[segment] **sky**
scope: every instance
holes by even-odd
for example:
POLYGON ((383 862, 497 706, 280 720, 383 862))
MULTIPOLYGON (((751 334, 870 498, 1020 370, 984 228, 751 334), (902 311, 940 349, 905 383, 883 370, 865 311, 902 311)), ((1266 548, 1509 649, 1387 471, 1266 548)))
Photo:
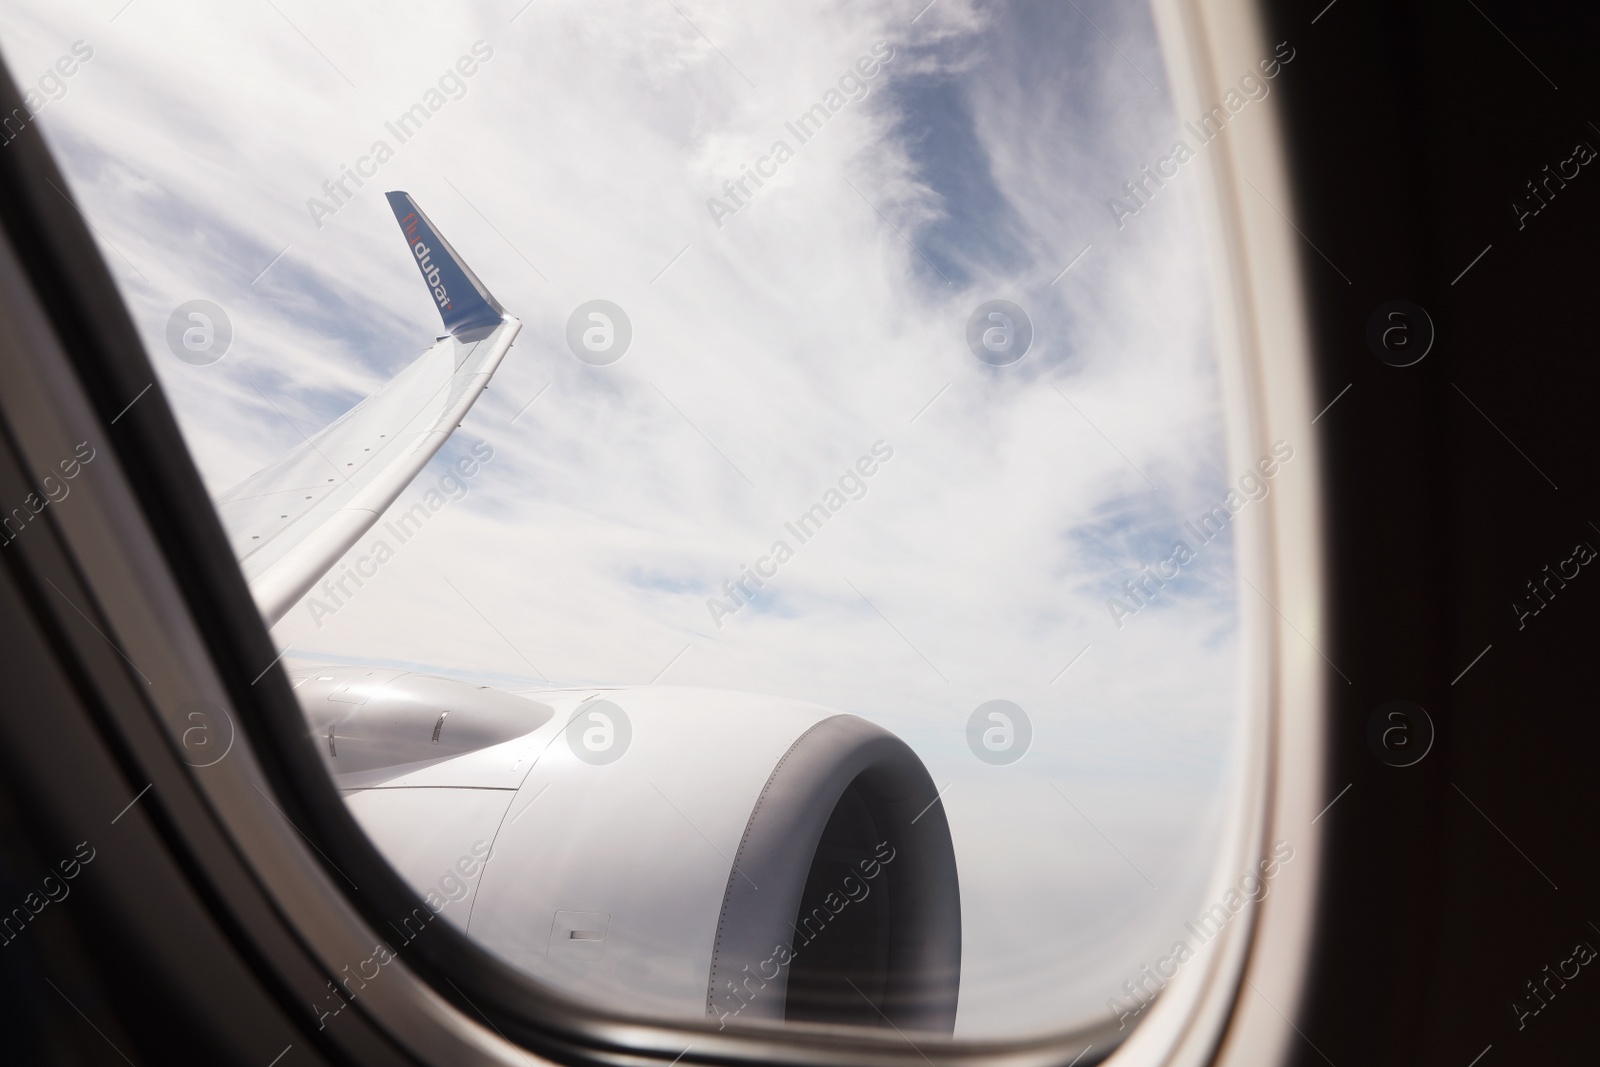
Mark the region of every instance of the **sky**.
POLYGON ((1116 625, 1106 600, 1185 535, 1181 525, 1220 502, 1229 489, 1197 176, 1183 172, 1120 227, 1106 201, 1171 146, 1179 129, 1150 12, 1140 4, 842 0, 812 5, 675 0, 436 4, 40 0, 0 11, 0 48, 14 78, 46 103, 24 135, 47 138, 112 268, 209 489, 219 495, 375 390, 428 345, 440 326, 381 194, 407 189, 524 329, 488 390, 400 508, 480 441, 494 457, 356 597, 325 618, 297 606, 273 631, 295 664, 362 662, 439 673, 526 692, 550 686, 670 684, 775 693, 869 717, 911 743, 942 788, 962 874, 964 953, 958 1037, 1016 1036, 1104 1016, 1106 997, 1172 944, 1210 877, 1241 694, 1232 541, 1208 543, 1149 606, 1116 625), (1030 715, 1035 739, 1020 763, 990 767, 966 749, 967 716, 989 699, 1013 700, 1030 715), (1036 337, 1022 361, 1000 368, 976 360, 964 337, 974 308, 999 297, 1025 308, 1036 337), (604 367, 577 360, 565 344, 568 315, 595 298, 622 306, 634 333, 623 359, 604 367), (167 317, 192 298, 222 306, 235 336, 223 360, 195 367, 167 351, 167 317), (800 545, 784 529, 877 446, 877 470, 817 536, 800 545), (751 603, 721 619, 706 604, 782 538, 796 551, 751 603), (371 179, 337 201, 324 190, 381 139, 392 149, 371 179), (736 208, 723 190, 781 141, 792 151, 736 208), (841 87, 844 105, 804 144, 785 125, 841 87), (439 88, 445 103, 404 144, 385 126, 439 88), (80 41, 93 52, 66 78, 49 72, 80 41), (877 49, 874 76, 840 83, 877 49), (461 56, 475 57, 471 77, 447 76, 461 56))

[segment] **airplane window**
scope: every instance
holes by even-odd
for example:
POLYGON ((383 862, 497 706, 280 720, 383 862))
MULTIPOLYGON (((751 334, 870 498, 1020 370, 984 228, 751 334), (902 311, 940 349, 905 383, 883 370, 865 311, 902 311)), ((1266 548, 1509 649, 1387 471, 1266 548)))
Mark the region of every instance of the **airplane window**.
MULTIPOLYGON (((1139 4, 944 1, 823 5, 501 3, 441 15, 435 7, 21 2, 0 13, 0 41, 29 101, 3 136, 47 138, 123 292, 302 704, 317 751, 356 819, 432 910, 512 966, 588 1006, 721 1028, 825 1023, 972 1039, 1013 1038, 1093 1025, 1126 1034, 1165 982, 1240 910, 1210 897, 1249 729, 1235 533, 1297 467, 1294 440, 1242 457, 1230 448, 1220 329, 1206 243, 1207 186, 1195 161, 1269 93, 1294 50, 1280 45, 1199 117, 1179 113, 1152 10, 1139 4)), ((1232 871, 1230 899, 1262 899, 1293 843, 1270 872, 1232 871)))

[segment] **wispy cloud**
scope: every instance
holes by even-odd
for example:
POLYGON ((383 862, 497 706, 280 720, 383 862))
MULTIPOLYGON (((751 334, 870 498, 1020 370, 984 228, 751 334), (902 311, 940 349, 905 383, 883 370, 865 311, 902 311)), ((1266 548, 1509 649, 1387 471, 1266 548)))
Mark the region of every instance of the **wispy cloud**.
POLYGON ((276 634, 298 657, 409 664, 513 686, 541 684, 512 649, 531 649, 556 685, 648 679, 692 641, 670 682, 778 693, 865 715, 906 736, 942 783, 963 873, 965 924, 961 1035, 1015 1034, 1085 1016, 1199 896, 1237 697, 1231 547, 1219 541, 1138 624, 1116 632, 1103 602, 1227 482, 1194 180, 1118 231, 1105 204, 1128 172, 1169 149, 1178 127, 1160 89, 1160 50, 1143 7, 1083 2, 1094 27, 1068 7, 944 1, 927 9, 866 2, 768 9, 698 0, 692 33, 672 5, 568 0, 529 7, 509 26, 499 5, 477 4, 441 27, 431 6, 401 6, 374 21, 324 5, 285 5, 296 29, 334 55, 354 89, 264 5, 138 4, 108 30, 94 4, 22 4, 0 15, 0 42, 14 71, 44 66, 72 39, 92 37, 97 59, 40 121, 86 214, 148 277, 111 262, 209 486, 221 492, 296 443, 299 429, 321 426, 404 366, 439 329, 380 192, 410 190, 525 330, 460 434, 490 439, 497 454, 468 501, 444 514, 323 630, 293 611, 276 634), (878 439, 892 442, 896 459, 721 631, 709 625, 705 602, 878 439), (304 202, 477 39, 496 56, 335 218, 316 230, 304 202), (842 110, 720 231, 704 204, 880 40, 895 48, 863 99, 842 110), (1034 750, 1002 776, 966 753, 961 729, 972 708, 994 697, 1021 703, 1034 721, 1034 750), (995 369, 972 358, 962 332, 974 306, 998 296, 1027 308, 1038 339, 1020 364, 995 369), (168 357, 163 339, 169 311, 197 296, 218 302, 233 320, 234 350, 203 369, 168 357), (627 309, 632 348, 611 367, 584 364, 565 348, 566 316, 600 297, 627 309), (1054 802, 1046 780, 1060 780, 1163 892, 1153 891, 1054 802), (857 581, 948 682, 915 657, 838 575, 857 581), (448 571, 506 638, 494 641, 439 576, 448 571), (1052 688, 1059 666, 1092 641, 1095 651, 1052 688), (1095 252, 1063 277, 1060 267, 1092 242, 1095 252))

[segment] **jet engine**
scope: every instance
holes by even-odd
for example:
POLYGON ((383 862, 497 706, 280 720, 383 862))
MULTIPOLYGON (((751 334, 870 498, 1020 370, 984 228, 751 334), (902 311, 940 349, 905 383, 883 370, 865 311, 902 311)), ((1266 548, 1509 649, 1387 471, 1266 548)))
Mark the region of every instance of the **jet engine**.
POLYGON ((949 827, 922 761, 901 739, 860 717, 795 700, 725 691, 668 687, 547 691, 524 697, 436 677, 359 666, 292 671, 317 746, 358 821, 397 869, 437 911, 509 963, 578 999, 636 1013, 730 1023, 766 1020, 880 1026, 947 1034, 953 1030, 959 986, 961 931, 959 887, 949 827))

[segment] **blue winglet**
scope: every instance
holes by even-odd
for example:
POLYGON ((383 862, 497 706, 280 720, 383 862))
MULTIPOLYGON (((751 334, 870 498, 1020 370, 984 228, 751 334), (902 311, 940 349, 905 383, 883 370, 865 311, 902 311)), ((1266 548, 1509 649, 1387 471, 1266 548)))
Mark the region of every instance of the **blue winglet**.
POLYGON ((408 192, 390 191, 386 196, 442 319, 447 333, 458 336, 469 331, 497 326, 505 315, 503 308, 416 204, 408 192))

